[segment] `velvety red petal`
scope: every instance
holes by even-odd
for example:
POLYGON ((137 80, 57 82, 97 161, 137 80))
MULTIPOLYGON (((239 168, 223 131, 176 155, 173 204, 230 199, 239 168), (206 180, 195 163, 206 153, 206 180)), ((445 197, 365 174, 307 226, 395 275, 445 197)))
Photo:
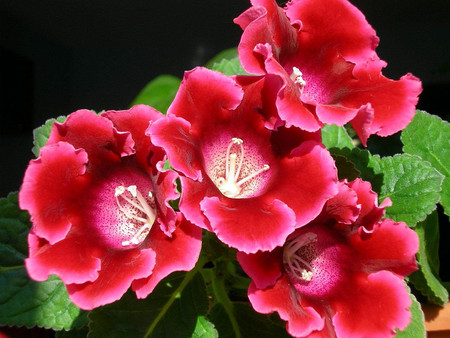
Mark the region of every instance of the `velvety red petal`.
POLYGON ((300 99, 300 91, 296 84, 292 81, 284 69, 273 56, 270 45, 267 44, 263 45, 261 44, 256 46, 255 51, 263 56, 267 73, 279 76, 282 81, 282 85, 278 90, 276 104, 280 118, 285 121, 287 127, 295 126, 311 132, 318 130, 322 125, 313 114, 300 99))
POLYGON ((66 286, 71 300, 81 309, 88 310, 107 304, 111 303, 121 298, 130 286, 133 280, 147 277, 151 274, 155 263, 155 252, 149 248, 142 250, 117 251, 108 255, 103 259, 101 269, 98 277, 95 281, 82 284, 70 284, 66 286))
POLYGON ((69 115, 64 123, 54 122, 47 144, 52 144, 62 141, 70 143, 76 148, 83 148, 88 154, 91 165, 99 165, 100 167, 120 161, 120 157, 132 154, 134 153, 134 142, 128 132, 118 132, 113 126, 111 121, 94 113, 93 111, 87 110, 79 110, 69 115))
MULTIPOLYGON (((108 111, 101 114, 103 116, 107 118, 113 122, 115 128, 120 132, 130 132, 135 144, 136 157, 140 166, 144 168, 148 166, 149 154, 152 145, 149 137, 146 133, 146 129, 148 128, 149 124, 163 117, 164 115, 153 108, 142 104, 141 105, 137 105, 128 110, 114 111, 108 111)), ((161 162, 163 153, 161 149, 158 154, 160 158, 156 159, 161 162)))
POLYGON ((307 141, 295 149, 291 153, 291 157, 280 159, 279 166, 276 178, 277 182, 272 186, 272 190, 268 191, 266 195, 283 201, 295 212, 297 227, 304 225, 315 218, 321 211, 326 201, 337 194, 337 174, 333 159, 327 150, 321 145, 313 141, 307 141))
POLYGON ((365 62, 373 53, 379 41, 375 31, 368 23, 362 13, 348 1, 344 0, 302 0, 289 2, 286 8, 286 13, 292 23, 297 24, 301 23, 300 38, 299 44, 301 49, 313 50, 319 53, 325 48, 334 49, 346 59, 356 63, 365 62))
MULTIPOLYGON (((403 129, 412 119, 415 113, 415 107, 418 100, 418 96, 422 90, 421 81, 410 74, 405 75, 398 81, 391 80, 383 76, 378 69, 376 62, 371 62, 365 67, 359 67, 355 70, 354 74, 358 81, 351 83, 348 88, 349 94, 341 101, 343 105, 356 108, 364 105, 370 103, 374 111, 374 115, 372 123, 368 131, 369 135, 373 134, 377 134, 381 136, 388 136, 403 129)), ((354 126, 359 135, 364 131, 359 130, 357 125, 354 126)))
POLYGON ((239 57, 244 69, 248 72, 254 74, 264 74, 265 72, 261 57, 254 53, 254 48, 259 44, 269 44, 276 55, 277 59, 293 52, 297 50, 297 30, 290 23, 283 10, 272 0, 259 0, 251 2, 254 6, 233 21, 240 25, 244 30, 238 47, 239 57))
POLYGON ((316 330, 323 330, 324 322, 319 313, 312 307, 302 305, 302 301, 299 294, 290 284, 286 277, 282 276, 273 287, 262 289, 258 289, 253 282, 250 284, 248 296, 253 307, 257 312, 268 314, 276 311, 283 320, 287 321, 287 331, 292 335, 298 337, 304 337, 316 330))
POLYGON ((324 211, 327 217, 332 217, 340 223, 347 224, 351 224, 355 222, 360 213, 361 208, 358 204, 358 196, 356 192, 345 184, 344 182, 340 182, 338 185, 339 192, 336 196, 327 201, 324 211))
POLYGON ((277 248, 271 252, 258 252, 254 254, 246 254, 242 252, 237 252, 237 259, 245 272, 253 281, 258 289, 264 289, 274 285, 278 278, 280 278, 282 274, 281 266, 282 262, 282 248, 277 248))
POLYGON ((218 72, 201 67, 185 72, 183 80, 175 98, 168 110, 167 116, 175 115, 188 121, 190 124, 192 134, 197 135, 202 133, 205 126, 211 126, 224 114, 228 114, 228 111, 236 108, 240 103, 243 96, 243 92, 240 86, 230 77, 218 72))
POLYGON ((404 223, 397 223, 389 219, 383 219, 375 228, 373 232, 367 236, 361 236, 357 233, 352 234, 348 240, 355 251, 355 254, 361 262, 362 269, 368 271, 389 270, 403 276, 410 274, 417 269, 415 257, 419 247, 419 242, 417 234, 404 223))
POLYGON ((29 258, 25 259, 25 263, 27 271, 31 278, 38 281, 44 281, 52 274, 58 275, 64 283, 81 283, 93 281, 97 278, 100 269, 102 252, 90 245, 89 237, 77 235, 69 235, 63 240, 51 245, 45 240, 37 236, 31 231, 28 237, 29 253, 29 258))
POLYGON ((371 190, 371 183, 358 179, 353 181, 348 183, 348 185, 352 190, 356 192, 358 198, 357 202, 360 206, 361 211, 357 220, 354 224, 357 226, 363 226, 369 233, 373 228, 374 224, 375 224, 384 216, 385 212, 384 207, 378 207, 378 196, 375 192, 371 190))
POLYGON ((64 238, 70 229, 73 219, 79 212, 79 203, 78 199, 82 199, 82 195, 89 182, 89 177, 85 173, 88 160, 86 152, 81 149, 75 150, 73 146, 67 143, 62 142, 46 146, 41 149, 39 158, 30 162, 25 174, 22 186, 19 195, 19 204, 21 208, 30 212, 34 233, 40 237, 47 239, 50 243, 54 243, 64 238))
POLYGON ((157 221, 160 225, 160 229, 168 236, 170 237, 172 232, 175 230, 177 217, 176 213, 170 204, 170 201, 174 201, 179 197, 179 193, 177 191, 177 185, 176 181, 179 176, 172 170, 164 172, 160 172, 155 176, 152 177, 154 189, 154 195, 157 206, 158 213, 157 221))
POLYGON ((254 253, 259 250, 267 251, 273 249, 277 246, 281 246, 285 241, 288 235, 294 231, 295 221, 295 215, 291 209, 284 203, 276 199, 271 203, 262 203, 261 199, 257 198, 249 199, 223 199, 222 201, 217 197, 205 197, 200 204, 202 210, 210 222, 212 230, 215 232, 219 239, 230 246, 246 253, 254 253))
POLYGON ((411 319, 411 314, 408 309, 411 304, 411 300, 408 293, 406 286, 402 280, 391 273, 386 271, 382 271, 366 276, 358 276, 351 285, 348 285, 348 290, 342 293, 342 297, 335 299, 332 303, 332 308, 335 313, 333 318, 333 322, 337 336, 348 337, 386 337, 395 335, 395 329, 403 330, 407 326, 411 319))
POLYGON ((155 265, 151 275, 147 278, 138 280, 133 282, 132 286, 138 298, 144 298, 153 291, 153 290, 160 281, 174 271, 188 271, 194 268, 201 250, 202 230, 180 216, 178 225, 171 238, 168 237, 156 228, 150 234, 150 244, 151 248, 156 254, 155 265))
POLYGON ((172 167, 180 171, 186 176, 195 180, 202 180, 202 170, 201 156, 199 153, 199 147, 193 136, 190 134, 191 125, 189 122, 182 118, 170 115, 153 123, 149 128, 149 132, 154 145, 159 146, 165 149, 167 154, 168 159, 172 167))
POLYGON ((196 225, 208 231, 212 231, 210 224, 208 220, 200 209, 200 202, 207 196, 214 196, 218 194, 218 190, 209 179, 202 182, 197 182, 187 178, 181 177, 182 190, 181 199, 179 205, 180 211, 184 214, 187 219, 196 225))

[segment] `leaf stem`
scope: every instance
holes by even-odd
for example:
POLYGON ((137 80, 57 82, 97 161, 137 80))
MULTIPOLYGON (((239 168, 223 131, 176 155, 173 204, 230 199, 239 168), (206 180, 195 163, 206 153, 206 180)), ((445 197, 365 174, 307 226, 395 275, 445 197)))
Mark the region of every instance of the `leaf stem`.
POLYGON ((0 267, 0 274, 7 271, 17 270, 24 269, 25 267, 25 265, 17 265, 19 266, 4 267, 0 267))
POLYGON ((223 276, 220 272, 220 269, 216 269, 216 273, 211 274, 212 279, 211 281, 214 294, 217 300, 224 308, 229 318, 237 338, 242 338, 239 328, 233 309, 233 304, 229 298, 225 288, 225 280, 223 276))

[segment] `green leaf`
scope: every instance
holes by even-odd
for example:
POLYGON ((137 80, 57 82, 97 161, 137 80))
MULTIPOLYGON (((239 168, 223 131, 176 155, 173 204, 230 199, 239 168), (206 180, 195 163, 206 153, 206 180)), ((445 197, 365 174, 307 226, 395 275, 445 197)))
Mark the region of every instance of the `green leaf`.
POLYGON ((218 337, 218 333, 213 324, 209 321, 203 316, 199 316, 197 319, 197 322, 194 333, 193 332, 192 338, 216 338, 218 337))
POLYGON ((53 118, 46 121, 45 124, 40 127, 36 128, 33 132, 34 140, 34 146, 32 149, 33 154, 38 158, 39 154, 40 148, 44 146, 47 142, 54 122, 56 121, 61 123, 65 121, 67 118, 67 116, 60 116, 55 119, 53 118))
POLYGON ((408 287, 410 297, 412 301, 412 304, 410 308, 411 314, 411 321, 409 325, 402 331, 397 331, 396 338, 422 338, 426 337, 426 329, 424 321, 425 320, 423 311, 422 310, 420 304, 415 297, 410 291, 408 287))
POLYGON ((236 47, 234 47, 222 51, 216 55, 210 60, 205 64, 205 67, 211 69, 215 65, 213 64, 219 63, 224 59, 228 60, 233 59, 238 57, 238 52, 236 47))
POLYGON ((375 174, 382 174, 383 178, 383 182, 380 192, 379 199, 383 200, 388 197, 392 200, 392 207, 386 208, 386 217, 390 218, 397 221, 403 221, 410 226, 414 226, 417 222, 422 221, 435 209, 440 197, 441 185, 444 177, 427 162, 423 161, 419 157, 406 154, 399 154, 392 157, 385 157, 380 160, 371 161, 375 174))
POLYGON ((211 69, 217 71, 218 71, 228 76, 235 75, 249 75, 249 74, 245 72, 240 63, 240 61, 238 57, 236 57, 232 59, 223 59, 219 62, 215 63, 214 64, 211 69))
POLYGON ((439 279, 438 275, 439 271, 438 249, 439 241, 439 232, 437 212, 434 212, 424 221, 417 224, 415 228, 414 228, 418 235, 420 243, 419 251, 417 255, 419 270, 410 275, 409 279, 416 289, 418 290, 432 302, 441 306, 448 302, 448 293, 446 289, 439 279))
POLYGON ((177 92, 181 82, 180 78, 170 75, 160 75, 151 81, 144 87, 133 101, 132 100, 131 106, 139 104, 144 104, 148 105, 165 114, 166 114, 168 108, 172 102, 177 92))
POLYGON ((89 325, 90 329, 89 337, 151 337, 166 338, 178 337, 182 338, 192 336, 195 331, 199 316, 206 314, 208 305, 204 282, 200 274, 194 270, 187 273, 179 272, 172 274, 159 283, 153 292, 146 299, 137 300, 133 292, 126 293, 122 299, 112 304, 93 310, 89 315, 90 321, 89 325))
POLYGON ((323 144, 325 145, 327 149, 336 148, 347 148, 351 149, 355 147, 352 141, 352 139, 348 134, 344 126, 340 127, 336 125, 325 125, 321 131, 323 144))
POLYGON ((401 139, 404 145, 403 151, 407 153, 420 156, 423 159, 431 163, 432 166, 445 176, 445 180, 442 187, 441 198, 441 203, 444 208, 445 213, 450 216, 450 124, 437 116, 431 115, 423 111, 417 111, 413 120, 403 131, 401 135, 401 139))
POLYGON ((10 193, 7 198, 0 199, 0 321, 0 325, 35 327, 35 325, 56 330, 67 329, 87 325, 86 315, 70 301, 64 284, 57 277, 50 277, 46 282, 35 282, 29 279, 24 267, 24 258, 28 256, 27 237, 31 225, 28 213, 19 209, 17 201, 18 193, 10 193))

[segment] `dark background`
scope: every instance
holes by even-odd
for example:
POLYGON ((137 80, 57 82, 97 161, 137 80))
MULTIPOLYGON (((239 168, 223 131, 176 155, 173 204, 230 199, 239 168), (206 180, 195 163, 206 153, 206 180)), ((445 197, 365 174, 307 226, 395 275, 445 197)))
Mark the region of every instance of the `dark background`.
MULTIPOLYGON (((182 77, 184 71, 203 64, 220 51, 238 44, 242 30, 231 21, 249 6, 248 0, 171 0, 164 1, 144 0, 128 1, 120 0, 0 0, 0 196, 5 196, 9 191, 18 190, 27 164, 32 155, 32 130, 50 118, 68 114, 78 109, 85 108, 98 111, 106 109, 126 109, 139 91, 155 76, 165 73, 182 77)), ((382 40, 376 52, 389 63, 383 74, 395 79, 410 71, 422 79, 425 88, 418 107, 441 116, 449 111, 444 105, 450 89, 450 0, 354 0, 354 4, 363 11, 382 40)))

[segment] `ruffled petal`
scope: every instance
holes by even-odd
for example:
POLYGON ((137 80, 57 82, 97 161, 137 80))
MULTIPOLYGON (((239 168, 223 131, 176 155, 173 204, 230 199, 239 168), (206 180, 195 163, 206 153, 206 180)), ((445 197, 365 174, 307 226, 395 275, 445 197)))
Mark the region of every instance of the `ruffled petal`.
POLYGON ((136 152, 136 156, 139 164, 144 168, 148 167, 149 163, 150 151, 152 151, 152 155, 158 157, 152 164, 156 166, 156 161, 162 161, 164 153, 161 149, 157 150, 153 148, 148 135, 146 135, 146 130, 150 124, 164 116, 164 115, 153 108, 142 104, 141 105, 137 105, 128 110, 114 111, 108 111, 101 114, 101 115, 112 121, 116 129, 120 132, 130 132, 135 144, 134 148, 136 152))
POLYGON ((389 219, 383 219, 369 236, 361 236, 357 233, 352 234, 349 241, 360 261, 362 269, 369 271, 389 270, 403 276, 410 274, 417 269, 415 257, 419 247, 419 242, 417 234, 404 223, 397 223, 389 219))
POLYGON ((341 297, 332 301, 332 308, 334 312, 333 322, 337 336, 348 337, 386 337, 395 335, 395 329, 403 330, 407 326, 411 319, 411 314, 409 308, 411 301, 406 286, 402 280, 391 273, 387 271, 381 271, 368 276, 362 275, 358 276, 351 285, 347 285, 347 290, 343 291, 341 297))
POLYGON ((90 161, 90 165, 97 165, 102 167, 119 162, 121 157, 134 154, 134 146, 135 144, 129 132, 119 132, 113 126, 111 121, 94 113, 93 111, 87 110, 78 110, 70 115, 64 123, 54 122, 47 144, 48 145, 63 141, 72 144, 76 149, 83 148, 88 154, 90 161))
POLYGON ((322 146, 313 141, 307 141, 295 149, 291 153, 291 157, 280 159, 279 166, 276 178, 276 184, 273 184, 273 190, 267 192, 267 196, 275 198, 285 202, 296 214, 297 227, 304 225, 315 218, 321 211, 326 201, 337 194, 337 174, 333 159, 327 150, 322 146))
POLYGON ((30 211, 34 234, 46 239, 52 244, 63 239, 68 232, 74 219, 79 213, 80 200, 82 200, 82 195, 90 182, 89 175, 86 175, 86 168, 88 161, 87 153, 81 149, 76 149, 68 143, 61 142, 41 148, 40 157, 30 162, 25 174, 23 182, 19 195, 19 204, 21 208, 30 211))
POLYGON ((171 115, 163 119, 158 120, 149 127, 149 132, 151 135, 152 143, 165 149, 167 154, 168 159, 172 167, 180 171, 189 178, 202 181, 202 169, 201 156, 199 152, 199 147, 195 139, 191 134, 191 124, 185 119, 171 115))
POLYGON ((190 123, 191 133, 195 135, 202 133, 205 126, 213 126, 215 121, 229 110, 234 110, 241 102, 243 95, 242 88, 231 78, 221 73, 201 67, 198 67, 193 70, 185 72, 184 77, 176 96, 168 110, 167 116, 175 115, 186 120, 190 123))
POLYGON ((259 250, 267 251, 283 244, 289 234, 294 231, 295 221, 295 215, 291 209, 284 203, 278 200, 273 200, 273 202, 264 202, 260 198, 246 199, 223 199, 221 200, 217 197, 205 197, 200 204, 202 210, 210 222, 212 230, 215 232, 219 239, 230 246, 246 253, 254 253, 259 250))
POLYGON ((344 0, 304 0, 289 2, 285 10, 292 24, 301 24, 301 29, 299 35, 299 44, 301 50, 313 50, 319 53, 325 49, 333 49, 337 51, 346 59, 355 63, 365 62, 373 53, 378 44, 379 40, 374 29, 369 24, 362 13, 348 1, 344 0))
POLYGON ((121 298, 130 286, 133 280, 147 277, 151 274, 155 264, 155 252, 149 248, 142 250, 117 251, 108 255, 103 259, 100 273, 97 279, 93 282, 89 282, 82 284, 71 284, 67 285, 67 289, 70 299, 79 307, 85 310, 89 310, 107 304, 111 303, 121 298))
POLYGON ((320 314, 313 307, 306 305, 302 305, 303 301, 297 292, 290 284, 285 276, 282 276, 273 287, 262 289, 258 289, 253 282, 250 284, 248 296, 253 307, 257 312, 268 314, 277 311, 281 319, 287 321, 287 331, 292 335, 298 337, 306 336, 316 330, 321 330, 324 326, 324 321, 320 314))
POLYGON ((187 178, 181 177, 182 191, 181 197, 179 205, 180 211, 184 214, 187 219, 196 225, 208 231, 212 231, 209 221, 200 209, 200 202, 207 196, 214 196, 218 194, 218 190, 209 180, 205 180, 202 182, 196 182, 187 178))
POLYGON ((138 298, 144 298, 153 291, 153 290, 160 281, 174 271, 188 271, 195 267, 201 248, 202 233, 201 229, 193 225, 188 221, 180 217, 178 225, 171 238, 168 237, 156 228, 150 233, 151 243, 151 248, 156 254, 155 266, 151 275, 147 278, 138 280, 133 282, 132 287, 138 298))
POLYGON ((65 284, 91 282, 98 278, 103 252, 94 246, 90 246, 90 241, 84 236, 73 234, 69 234, 67 238, 51 245, 45 240, 35 235, 32 230, 28 236, 29 254, 29 258, 25 259, 25 263, 27 271, 31 278, 38 281, 45 281, 51 274, 55 274, 59 276, 65 284))
POLYGON ((333 217, 337 222, 345 224, 351 224, 355 222, 359 215, 361 207, 358 204, 358 196, 356 192, 345 184, 345 182, 340 182, 338 185, 339 192, 336 196, 327 201, 324 211, 327 217, 333 217))
POLYGON ((237 259, 245 272, 253 281, 258 289, 264 289, 268 287, 273 286, 282 274, 281 266, 282 248, 277 248, 271 252, 258 252, 254 254, 246 254, 242 252, 237 252, 237 259))

